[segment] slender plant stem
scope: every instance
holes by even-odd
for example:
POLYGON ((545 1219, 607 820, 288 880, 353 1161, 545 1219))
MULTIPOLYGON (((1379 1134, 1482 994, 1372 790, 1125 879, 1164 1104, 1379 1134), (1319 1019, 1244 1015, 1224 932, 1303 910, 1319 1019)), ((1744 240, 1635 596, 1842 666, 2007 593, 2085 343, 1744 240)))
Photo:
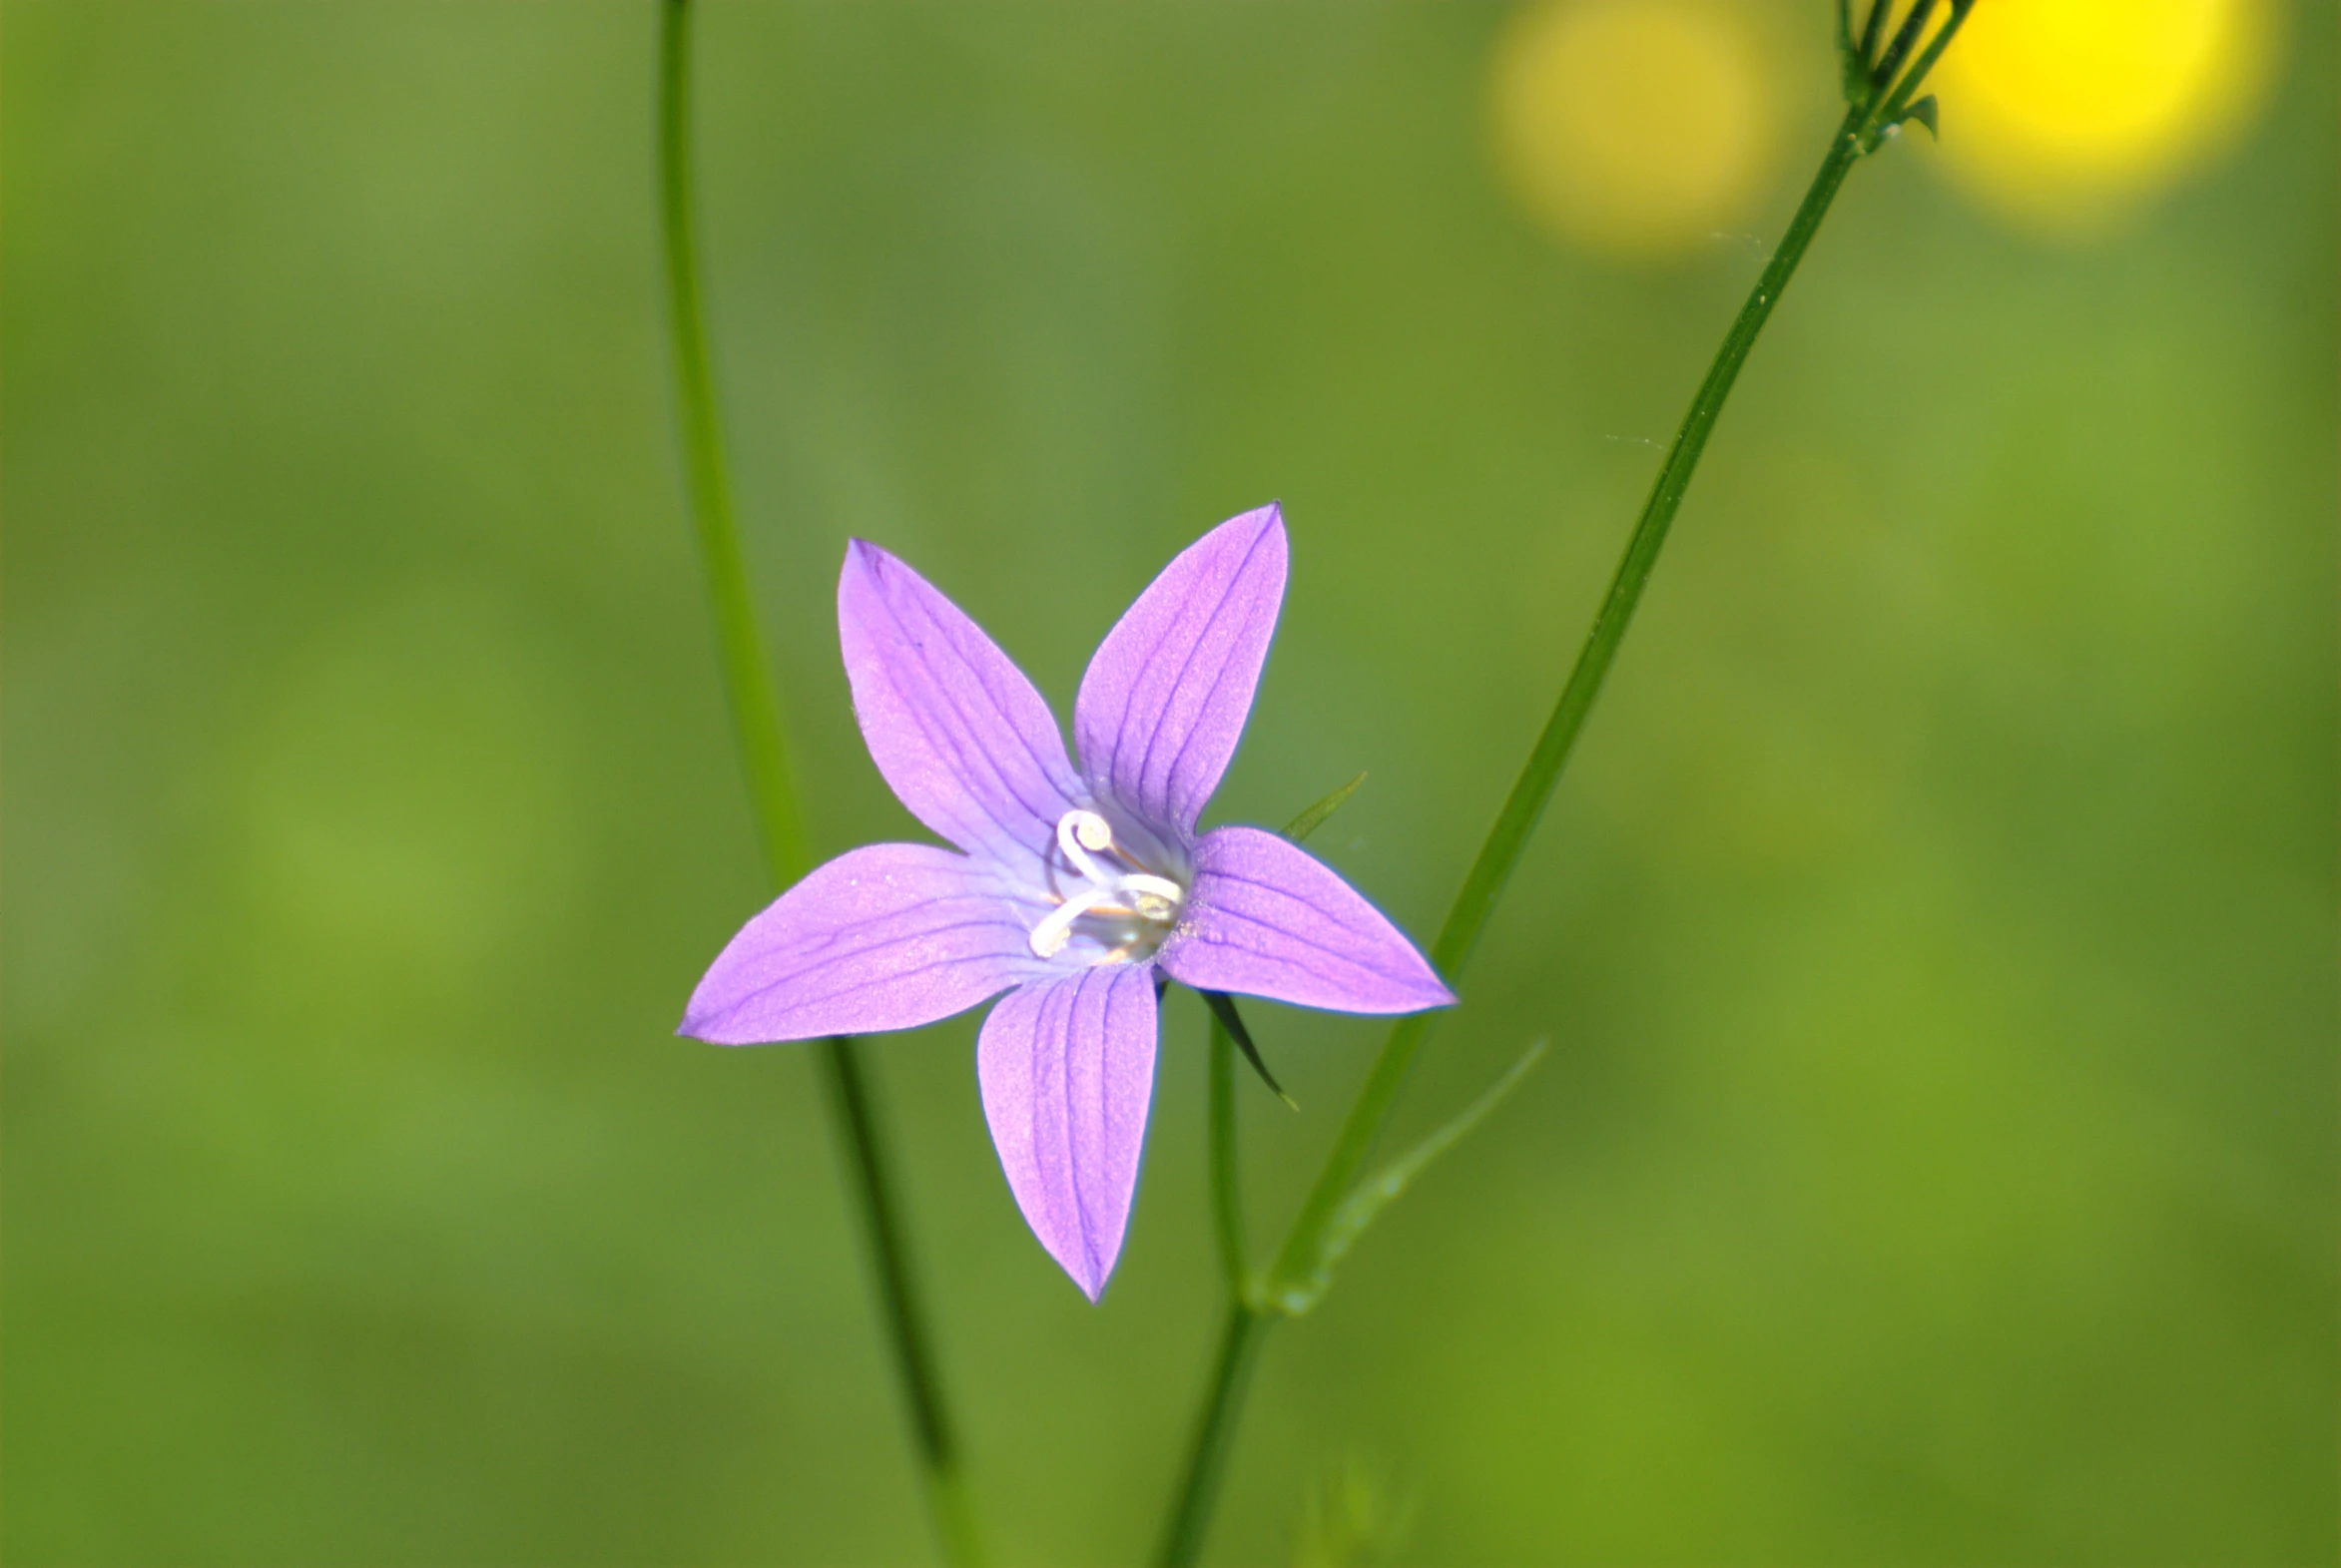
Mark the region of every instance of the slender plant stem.
MULTIPOLYGON (((767 869, 776 891, 797 881, 810 865, 777 696, 769 676, 751 601, 731 492, 710 362, 694 210, 690 105, 692 8, 688 0, 662 0, 658 123, 662 229, 681 447, 727 699, 767 869)), ((946 1412, 919 1298, 875 1091, 853 1040, 841 1037, 821 1042, 816 1055, 840 1141, 842 1162, 877 1278, 884 1328, 908 1408, 923 1487, 948 1562, 972 1566, 985 1560, 953 1429, 946 1412)))
POLYGON ((1166 1523, 1156 1560, 1165 1564, 1192 1564, 1200 1549, 1252 1359, 1269 1321, 1247 1265, 1237 1168, 1235 1044, 1225 1024, 1216 1016, 1211 1020, 1208 1065, 1209 1156, 1213 1218, 1226 1290, 1227 1313, 1205 1403, 1198 1415, 1179 1485, 1177 1510, 1166 1523))
POLYGON ((769 676, 748 587, 712 374, 700 277, 690 117, 692 7, 684 0, 662 0, 659 115, 661 211, 680 441, 729 708, 764 855, 775 884, 787 886, 802 876, 809 863, 777 695, 769 676))
POLYGON ((1168 1519, 1154 1560, 1166 1568, 1185 1568, 1199 1556, 1254 1359, 1269 1322, 1267 1314, 1239 1297, 1229 1302, 1209 1387, 1196 1423, 1179 1480, 1174 1509, 1168 1519))
POLYGON ((1255 1294, 1247 1262, 1239 1180, 1236 1122, 1235 1050, 1232 1036, 1220 1018, 1211 1019, 1208 1058, 1208 1150, 1213 1220, 1224 1280, 1232 1303, 1249 1304, 1255 1294))
POLYGON ((839 1131, 848 1184, 855 1195, 885 1315, 885 1326, 910 1416, 929 1510, 949 1562, 967 1568, 987 1562, 983 1539, 946 1409, 909 1263, 909 1251, 886 1160, 884 1135, 854 1040, 831 1036, 818 1045, 822 1074, 839 1131))
MULTIPOLYGON (((1848 110, 1785 234, 1731 326, 1696 393, 1654 483, 1607 592, 1559 698, 1471 867, 1432 949, 1433 961, 1452 983, 1459 980, 1549 799, 1629 625, 1712 429, 1745 361, 1852 168, 1873 145, 1888 105, 1906 103, 1918 76, 1938 58, 1973 1, 1954 0, 1952 17, 1897 93, 1892 72, 1872 72, 1868 91, 1848 110)), ((1284 1286, 1309 1279, 1329 1225, 1359 1177, 1436 1015, 1416 1013, 1400 1021, 1381 1050, 1323 1168, 1258 1294, 1263 1306, 1279 1301, 1284 1286)), ((1169 1568, 1190 1564, 1199 1553, 1227 1444, 1240 1417, 1247 1365, 1268 1322, 1261 1311, 1237 1300, 1174 1500, 1158 1561, 1169 1568)), ((1886 0, 1875 0, 1860 45, 1860 59, 1870 61, 1887 7, 1886 0)), ((1897 66, 1918 34, 1913 27, 1898 41, 1897 66)))
POLYGON ((1903 22, 1874 68, 1876 75, 1890 80, 1896 78, 1925 29, 1937 0, 1915 0, 1903 22))
MULTIPOLYGON (((1664 461, 1605 597, 1557 703, 1477 855, 1433 947, 1432 960, 1453 985, 1461 976, 1549 799, 1631 621, 1711 431, 1748 354, 1862 149, 1861 136, 1869 105, 1850 110, 1783 239, 1736 317, 1697 392, 1664 461)), ((1381 1051, 1276 1262, 1272 1278, 1299 1280, 1312 1266, 1317 1242, 1368 1158, 1412 1062, 1430 1032, 1433 1014, 1414 1014, 1400 1022, 1381 1051)))
POLYGON ((1913 97, 1960 29, 1975 0, 1952 0, 1951 13, 1945 24, 1935 34, 1901 83, 1887 100, 1878 117, 1878 125, 1898 126, 1913 97))

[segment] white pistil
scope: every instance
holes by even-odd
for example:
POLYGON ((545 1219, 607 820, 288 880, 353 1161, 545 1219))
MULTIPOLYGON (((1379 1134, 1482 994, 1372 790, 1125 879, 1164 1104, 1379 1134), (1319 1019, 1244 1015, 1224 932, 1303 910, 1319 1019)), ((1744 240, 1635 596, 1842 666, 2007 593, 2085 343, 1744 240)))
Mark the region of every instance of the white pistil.
POLYGON ((1095 884, 1104 884, 1113 879, 1097 867, 1084 850, 1106 851, 1113 846, 1110 825, 1097 813, 1075 809, 1061 817, 1056 830, 1057 840, 1069 863, 1095 884))
POLYGON ((1044 958, 1052 957, 1066 945, 1070 938, 1070 928, 1073 921, 1096 907, 1111 895, 1111 888, 1093 886, 1067 900, 1045 917, 1030 933, 1029 944, 1035 955, 1044 958))
MULTIPOLYGON (((1054 957, 1070 942, 1072 923, 1086 915, 1131 918, 1156 926, 1169 925, 1183 904, 1187 890, 1177 882, 1154 873, 1116 846, 1109 823, 1099 814, 1082 808, 1066 812, 1057 823, 1056 841, 1068 865, 1090 884, 1062 900, 1030 933, 1029 944, 1036 957, 1054 957), (1119 864, 1110 869, 1092 856, 1110 855, 1119 864)), ((1126 961, 1135 935, 1110 951, 1100 962, 1126 961)))

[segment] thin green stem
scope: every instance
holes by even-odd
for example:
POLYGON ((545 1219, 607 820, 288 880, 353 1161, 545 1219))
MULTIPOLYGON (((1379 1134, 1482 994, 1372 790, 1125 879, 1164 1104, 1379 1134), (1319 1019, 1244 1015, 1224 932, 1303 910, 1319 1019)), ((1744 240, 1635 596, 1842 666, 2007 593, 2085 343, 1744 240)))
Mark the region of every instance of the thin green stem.
MULTIPOLYGON (((775 889, 791 885, 807 871, 809 860, 776 691, 771 683, 753 610, 734 509, 710 362, 697 245, 690 133, 691 8, 687 0, 662 0, 659 97, 659 181, 680 443, 730 714, 767 868, 775 889)), ((842 1162, 876 1275, 885 1333, 908 1406, 923 1488, 948 1562, 970 1566, 986 1561, 921 1308, 874 1086, 851 1038, 822 1041, 816 1054, 841 1146, 842 1162)))
MULTIPOLYGON (((1432 949, 1433 962, 1452 983, 1459 980, 1548 801, 1631 621, 1711 431, 1740 370, 1847 175, 1862 155, 1861 136, 1871 105, 1849 111, 1793 220, 1724 339, 1674 439, 1598 613, 1558 701, 1484 842, 1432 949)), ((1320 1238, 1370 1154, 1406 1074, 1431 1029, 1432 1014, 1415 1014, 1399 1022, 1378 1058, 1274 1267, 1277 1280, 1302 1278, 1311 1265, 1320 1238)))
POLYGON ((1922 34, 1937 0, 1914 0, 1914 4, 1876 67, 1876 77, 1882 86, 1893 82, 1922 34))
POLYGON ((1225 1024, 1216 1016, 1211 1019, 1208 1061, 1208 1154, 1215 1237, 1230 1301, 1247 1304, 1254 1295, 1246 1254, 1239 1182, 1234 1041, 1225 1024))
POLYGON ((690 115, 692 7, 684 0, 663 0, 659 120, 661 201, 670 324, 682 455, 730 712, 767 865, 776 884, 786 887, 804 874, 809 862, 777 695, 769 676, 746 577, 710 363, 695 218, 690 115))
POLYGON ((886 1327, 914 1429, 922 1485, 948 1562, 972 1566, 986 1561, 982 1537, 943 1402, 909 1263, 908 1247, 885 1156, 884 1132, 854 1040, 832 1036, 817 1047, 849 1177, 879 1288, 886 1327))
POLYGON ((1878 42, 1893 0, 1872 0, 1871 8, 1866 19, 1858 51, 1859 57, 1866 68, 1875 61, 1878 42))
POLYGON ((1240 1299, 1230 1301, 1204 1405, 1200 1411, 1178 1483, 1177 1502, 1167 1522, 1154 1559, 1161 1568, 1188 1568, 1199 1556, 1259 1342, 1268 1325, 1269 1317, 1240 1299))
MULTIPOLYGON (((1871 146, 1894 83, 1879 79, 1843 120, 1786 232, 1719 347, 1674 439, 1560 697, 1468 872, 1433 947, 1432 960, 1451 982, 1459 981, 1515 866, 1526 848, 1616 655, 1716 421, 1757 339, 1851 170, 1871 146)), ((1416 1014, 1399 1021, 1381 1051, 1260 1291, 1268 1303, 1310 1276, 1330 1226, 1359 1177, 1436 1015, 1416 1014)), ((1234 1308, 1171 1513, 1160 1562, 1189 1563, 1200 1549, 1223 1456, 1214 1450, 1232 1439, 1245 1386, 1243 1359, 1252 1353, 1266 1320, 1239 1300, 1234 1308)), ((1952 19, 1923 56, 1906 89, 1937 59, 1967 9, 1955 2, 1952 19)), ((1884 0, 1872 9, 1860 48, 1868 59, 1883 21, 1884 0)))
POLYGON ((1975 0, 1952 0, 1951 15, 1930 41, 1900 85, 1894 91, 1878 114, 1876 123, 1885 127, 1899 124, 1913 97, 1960 29, 1973 6, 1975 0))

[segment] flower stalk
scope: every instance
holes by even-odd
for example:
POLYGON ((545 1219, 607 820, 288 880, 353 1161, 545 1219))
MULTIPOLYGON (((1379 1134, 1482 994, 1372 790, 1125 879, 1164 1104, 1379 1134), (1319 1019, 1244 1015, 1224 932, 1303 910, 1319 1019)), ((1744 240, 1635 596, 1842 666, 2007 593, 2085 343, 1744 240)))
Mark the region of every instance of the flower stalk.
MULTIPOLYGON (((679 440, 730 715, 768 875, 776 891, 799 880, 810 864, 782 717, 756 624, 735 513, 712 374, 698 257, 691 148, 691 6, 688 0, 663 0, 659 17, 658 178, 679 440)), ((840 1143, 843 1169, 876 1274, 885 1336, 908 1409, 923 1489, 948 1562, 967 1568, 987 1561, 939 1382, 875 1092, 851 1037, 824 1039, 816 1055, 840 1143)))
POLYGON ((1227 1024, 1215 1014, 1210 1025, 1208 1065, 1209 1168, 1213 1218, 1226 1294, 1220 1340, 1212 1363, 1210 1396, 1202 1403, 1177 1491, 1182 1503, 1166 1522, 1156 1557, 1162 1562, 1192 1562, 1199 1552, 1229 1446, 1226 1427, 1240 1411, 1240 1393, 1269 1320, 1269 1309, 1260 1302, 1258 1282, 1248 1267, 1238 1173, 1235 1043, 1227 1024))
MULTIPOLYGON (((1839 33, 1848 108, 1796 213, 1733 322, 1692 399, 1558 700, 1471 866, 1431 951, 1432 963, 1451 984, 1458 982, 1541 817, 1631 622, 1714 425, 1757 339, 1853 167, 1914 117, 1932 126, 1932 101, 1912 102, 1915 91, 1962 25, 1975 0, 1952 0, 1944 24, 1918 49, 1937 0, 1916 0, 1900 29, 1880 48, 1891 0, 1874 0, 1857 45, 1842 6, 1839 33)), ((1297 1218, 1253 1299, 1234 1301, 1156 1559, 1165 1568, 1183 1568, 1199 1556, 1225 1455, 1239 1419, 1251 1359, 1280 1300, 1311 1305, 1322 1295, 1328 1237, 1349 1205, 1412 1063, 1428 1037, 1436 1015, 1425 1012, 1401 1018, 1377 1057, 1297 1218)))
POLYGON ((1235 1100, 1234 1043, 1226 1023, 1215 1015, 1210 1024, 1208 1055, 1208 1154, 1215 1239, 1230 1303, 1249 1306, 1257 1291, 1248 1265, 1239 1176, 1235 1100))

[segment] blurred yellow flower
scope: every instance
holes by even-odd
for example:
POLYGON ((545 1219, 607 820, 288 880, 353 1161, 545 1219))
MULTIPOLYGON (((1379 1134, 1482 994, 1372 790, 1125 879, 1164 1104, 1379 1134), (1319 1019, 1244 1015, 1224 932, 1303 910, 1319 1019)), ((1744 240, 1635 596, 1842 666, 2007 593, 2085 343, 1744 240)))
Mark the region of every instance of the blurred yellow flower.
POLYGON ((2267 100, 2278 20, 2273 0, 1981 0, 1929 85, 1944 102, 1944 164, 1961 183, 2008 216, 2050 232, 2085 233, 2100 229, 2164 187, 2230 148, 2267 100))
POLYGON ((1777 72, 1747 0, 1544 0, 1512 18, 1497 46, 1491 88, 1495 141, 1505 179, 1522 204, 1561 240, 1619 259, 1656 259, 1699 248, 1720 229, 1746 221, 1775 173, 1782 110, 1777 72))

